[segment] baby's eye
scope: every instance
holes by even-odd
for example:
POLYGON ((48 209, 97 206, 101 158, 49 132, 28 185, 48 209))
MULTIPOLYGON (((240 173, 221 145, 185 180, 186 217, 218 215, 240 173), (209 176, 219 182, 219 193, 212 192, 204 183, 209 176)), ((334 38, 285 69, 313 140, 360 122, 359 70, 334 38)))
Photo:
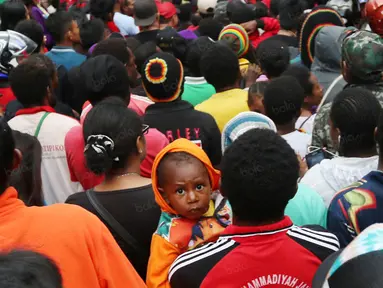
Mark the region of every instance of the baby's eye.
POLYGON ((177 189, 176 191, 177 195, 181 195, 181 196, 185 194, 185 191, 182 189, 177 189))
POLYGON ((196 190, 199 191, 200 191, 205 187, 201 184, 200 184, 196 186, 196 190))

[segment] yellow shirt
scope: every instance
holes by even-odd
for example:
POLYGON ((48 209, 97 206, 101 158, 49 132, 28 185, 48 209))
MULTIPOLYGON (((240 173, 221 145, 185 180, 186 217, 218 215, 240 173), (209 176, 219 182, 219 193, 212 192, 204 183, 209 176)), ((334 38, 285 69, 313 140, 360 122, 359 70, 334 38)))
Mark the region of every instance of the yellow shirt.
POLYGON ((240 89, 232 89, 226 91, 214 94, 212 97, 198 105, 194 108, 197 110, 211 114, 215 120, 221 132, 228 121, 229 121, 234 117, 241 112, 249 111, 247 104, 248 92, 240 89))

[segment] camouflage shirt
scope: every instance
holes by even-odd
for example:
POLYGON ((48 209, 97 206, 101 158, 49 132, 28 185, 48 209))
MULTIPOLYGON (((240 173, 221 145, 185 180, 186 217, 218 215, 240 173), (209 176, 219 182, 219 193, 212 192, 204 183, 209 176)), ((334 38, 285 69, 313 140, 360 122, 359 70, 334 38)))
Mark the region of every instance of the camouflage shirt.
MULTIPOLYGON (((330 128, 329 123, 330 111, 332 103, 328 103, 321 107, 316 116, 314 122, 312 137, 312 146, 325 147, 331 151, 336 152, 332 143, 330 135, 330 128)), ((378 84, 360 85, 348 85, 344 88, 358 87, 366 89, 372 92, 376 96, 382 107, 383 107, 383 82, 378 84)))

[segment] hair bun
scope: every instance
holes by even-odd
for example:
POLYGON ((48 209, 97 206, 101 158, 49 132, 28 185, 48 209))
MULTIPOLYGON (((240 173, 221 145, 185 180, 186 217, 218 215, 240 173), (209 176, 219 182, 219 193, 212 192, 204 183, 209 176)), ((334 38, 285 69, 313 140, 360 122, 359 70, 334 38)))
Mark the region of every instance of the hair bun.
POLYGON ((113 165, 113 161, 118 161, 118 159, 114 159, 113 155, 114 145, 114 141, 109 137, 105 135, 92 135, 87 138, 85 149, 84 147, 84 153, 86 160, 87 166, 90 170, 96 174, 100 175, 111 169, 112 165, 113 165))

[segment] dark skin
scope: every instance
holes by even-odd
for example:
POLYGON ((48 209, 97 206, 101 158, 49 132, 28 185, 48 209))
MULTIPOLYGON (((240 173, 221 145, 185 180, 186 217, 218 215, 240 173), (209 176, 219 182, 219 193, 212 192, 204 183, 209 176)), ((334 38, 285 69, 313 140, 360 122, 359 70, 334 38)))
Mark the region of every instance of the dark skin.
POLYGON ((162 164, 161 182, 159 185, 159 190, 169 205, 180 215, 185 218, 192 220, 199 220, 208 210, 211 197, 212 188, 207 170, 203 163, 196 158, 191 156, 190 159, 183 161, 166 160, 166 162, 162 164))

